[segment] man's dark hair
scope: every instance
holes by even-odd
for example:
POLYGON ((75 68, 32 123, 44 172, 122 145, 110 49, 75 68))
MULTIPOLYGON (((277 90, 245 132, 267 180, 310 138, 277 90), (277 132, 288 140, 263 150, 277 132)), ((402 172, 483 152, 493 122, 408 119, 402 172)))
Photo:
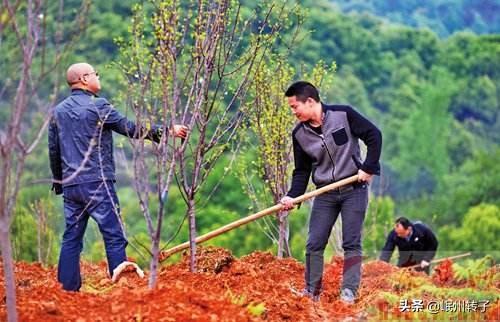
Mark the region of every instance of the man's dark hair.
POLYGON ((398 224, 398 223, 400 224, 406 229, 412 225, 411 221, 405 217, 400 217, 396 219, 395 223, 398 224))
POLYGON ((320 101, 319 93, 315 86, 308 82, 304 81, 299 81, 294 83, 289 87, 285 93, 285 97, 290 97, 295 96, 298 101, 304 102, 310 97, 317 102, 321 102, 320 101))

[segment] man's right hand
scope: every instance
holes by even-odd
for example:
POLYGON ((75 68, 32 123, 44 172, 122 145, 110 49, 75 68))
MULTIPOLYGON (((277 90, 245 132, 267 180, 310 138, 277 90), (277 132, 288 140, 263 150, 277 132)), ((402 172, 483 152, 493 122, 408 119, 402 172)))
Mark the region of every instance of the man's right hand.
POLYGON ((420 263, 420 267, 423 269, 424 269, 430 265, 430 263, 428 261, 424 260, 423 259, 420 263))
POLYGON ((282 210, 290 210, 294 208, 295 206, 295 204, 293 202, 293 198, 292 198, 288 196, 283 196, 285 197, 281 198, 280 202, 283 206, 282 210))
POLYGON ((173 131, 170 132, 176 137, 180 137, 179 138, 185 139, 188 133, 188 129, 187 126, 177 124, 173 126, 173 131))

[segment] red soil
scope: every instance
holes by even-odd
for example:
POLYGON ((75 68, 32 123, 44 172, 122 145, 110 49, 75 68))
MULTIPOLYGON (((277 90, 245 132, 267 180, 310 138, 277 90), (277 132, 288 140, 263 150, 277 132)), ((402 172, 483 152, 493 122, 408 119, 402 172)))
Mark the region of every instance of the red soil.
MULTIPOLYGON (((389 276, 399 269, 387 263, 377 261, 364 263, 362 282, 359 292, 359 299, 355 305, 349 306, 339 301, 339 288, 342 271, 342 259, 336 258, 325 267, 324 290, 320 301, 316 303, 293 294, 291 288, 302 290, 304 266, 293 259, 279 259, 266 252, 256 252, 236 260, 226 249, 209 247, 201 248, 198 257, 198 273, 190 273, 188 269, 189 258, 185 257, 177 264, 160 267, 156 289, 148 289, 148 278, 139 279, 135 272, 126 272, 116 284, 111 284, 104 261, 98 265, 81 264, 84 277, 84 285, 80 293, 64 292, 56 281, 56 268, 45 268, 38 264, 16 263, 17 302, 20 321, 226 321, 334 321, 345 318, 362 319, 378 314, 371 309, 395 310, 377 296, 380 291, 395 292, 389 276), (250 314, 251 308, 260 305, 260 313, 250 314)), ((3 272, 0 268, 0 321, 6 320, 5 294, 3 272)), ((495 312, 490 314, 498 314, 498 304, 495 312)))

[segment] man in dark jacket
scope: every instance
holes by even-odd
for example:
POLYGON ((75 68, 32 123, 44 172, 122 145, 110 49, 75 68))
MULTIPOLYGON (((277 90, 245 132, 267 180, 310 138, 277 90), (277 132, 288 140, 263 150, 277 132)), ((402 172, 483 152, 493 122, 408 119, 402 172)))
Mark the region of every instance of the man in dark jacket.
MULTIPOLYGON (((117 266, 127 260, 125 249, 128 243, 124 235, 120 217, 119 202, 114 188, 115 176, 115 166, 113 156, 113 131, 132 138, 145 137, 158 143, 162 132, 158 126, 148 130, 144 128, 138 129, 135 124, 122 115, 104 98, 99 98, 97 95, 101 88, 98 72, 88 63, 78 63, 70 66, 67 72, 67 82, 71 88, 71 95, 56 106, 50 123, 48 140, 50 163, 53 176, 53 189, 57 195, 64 193, 64 212, 66 225, 63 237, 58 267, 58 280, 65 290, 78 291, 81 286, 81 280, 79 262, 83 244, 83 238, 89 216, 96 221, 103 236, 110 275, 117 266)), ((188 132, 185 126, 176 125, 171 132, 178 137, 184 138, 188 132)))
POLYGON ((425 271, 428 275, 430 272, 430 263, 434 257, 438 246, 438 242, 433 232, 427 226, 422 223, 418 222, 413 223, 403 216, 396 220, 394 228, 387 237, 386 243, 381 252, 380 260, 389 262, 395 247, 397 247, 399 252, 399 257, 397 266, 401 267, 405 267, 417 265, 416 270, 425 271))
POLYGON ((308 82, 300 81, 291 85, 285 94, 288 98, 288 103, 299 122, 292 133, 295 168, 293 172, 291 188, 287 195, 280 200, 286 210, 294 207, 292 199, 305 193, 311 174, 313 183, 319 188, 334 182, 358 174, 359 182, 333 190, 318 196, 314 199, 310 220, 306 252, 305 288, 303 294, 318 301, 322 286, 322 278, 324 261, 323 256, 332 228, 339 214, 342 218, 342 229, 344 256, 343 278, 341 290, 341 300, 350 304, 354 303, 361 277, 361 262, 362 256, 361 233, 368 202, 368 185, 374 175, 380 172, 379 158, 381 153, 382 137, 377 127, 350 106, 346 105, 328 105, 321 103, 317 89, 308 82), (367 145, 367 154, 365 160, 361 160, 359 138, 367 145))

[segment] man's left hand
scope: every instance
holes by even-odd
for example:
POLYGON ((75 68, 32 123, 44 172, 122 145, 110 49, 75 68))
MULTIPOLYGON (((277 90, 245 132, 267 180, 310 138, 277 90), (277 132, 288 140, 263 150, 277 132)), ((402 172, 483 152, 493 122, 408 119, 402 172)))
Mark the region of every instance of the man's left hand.
POLYGON ((53 182, 55 183, 52 184, 51 190, 54 191, 55 194, 58 195, 62 194, 63 192, 62 184, 58 183, 53 182))
POLYGON ((359 171, 358 169, 358 180, 359 182, 363 182, 370 183, 372 179, 373 175, 371 174, 369 174, 360 169, 359 171))

